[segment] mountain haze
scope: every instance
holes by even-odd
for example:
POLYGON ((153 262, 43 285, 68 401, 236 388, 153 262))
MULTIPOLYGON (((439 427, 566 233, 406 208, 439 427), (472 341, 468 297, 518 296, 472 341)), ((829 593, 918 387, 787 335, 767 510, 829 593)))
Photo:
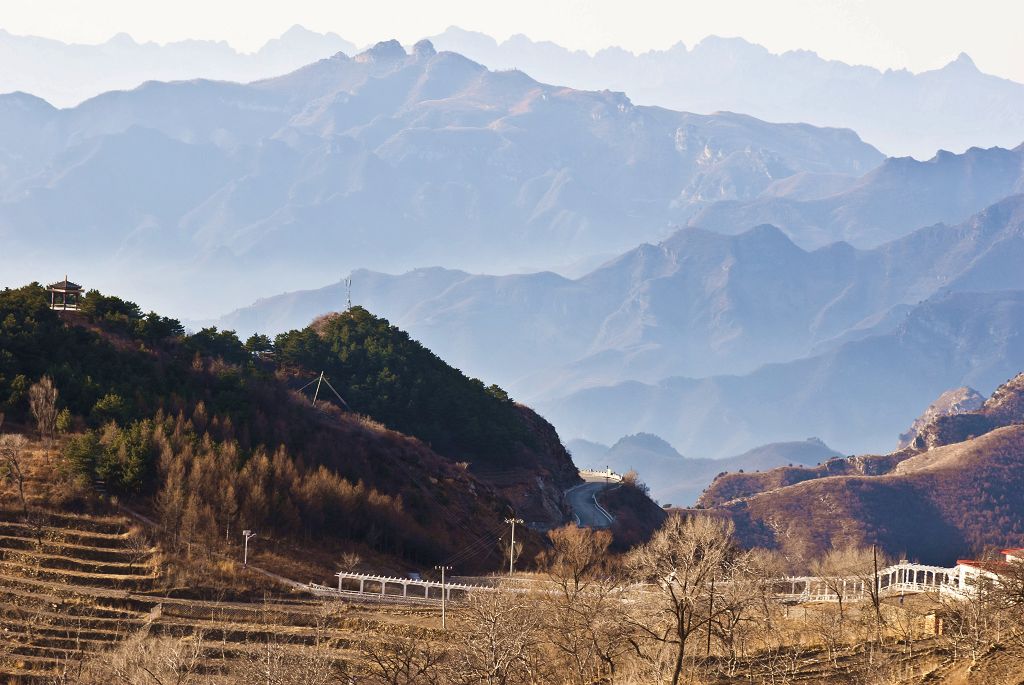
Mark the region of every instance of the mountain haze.
POLYGON ((0 76, 0 92, 24 91, 44 99, 58 107, 72 107, 105 91, 132 89, 147 81, 164 81, 202 78, 237 81, 250 81, 289 72, 308 63, 342 51, 352 54, 357 47, 334 33, 320 34, 295 25, 277 38, 268 41, 255 53, 241 53, 223 41, 187 40, 160 45, 152 42, 140 43, 123 32, 100 44, 67 44, 60 41, 32 36, 18 36, 0 29, 0 62, 6 66, 0 76))
POLYGON ((829 444, 836 444, 858 454, 883 451, 929 402, 950 386, 969 385, 987 392, 1024 365, 1024 290, 987 293, 955 293, 935 298, 913 308, 894 331, 847 342, 826 353, 785 363, 769 364, 747 375, 719 375, 699 379, 675 377, 653 384, 633 382, 580 390, 560 398, 537 403, 541 411, 565 435, 580 436, 597 442, 610 441, 623 431, 657 431, 685 453, 716 457, 735 453, 768 441, 789 441, 813 431, 829 444))
POLYGON ((971 148, 959 156, 943 150, 925 163, 909 158, 891 158, 864 176, 835 192, 835 176, 818 177, 805 174, 778 182, 758 199, 744 202, 724 201, 705 208, 691 219, 691 224, 723 233, 733 233, 764 223, 775 224, 802 246, 812 248, 842 240, 862 248, 871 248, 905 235, 909 229, 939 223, 956 224, 1007 196, 1024 192, 1024 144, 1011 150, 1000 148, 983 149, 971 148))
POLYGON ((22 94, 0 96, 0 119, 6 123, 0 147, 0 234, 23 265, 46 262, 62 262, 82 280, 102 286, 116 268, 120 280, 142 289, 156 278, 165 286, 149 296, 180 307, 187 296, 204 293, 188 307, 191 314, 268 288, 289 288, 332 279, 356 266, 395 270, 435 263, 501 272, 530 263, 542 266, 629 247, 662 236, 706 203, 723 199, 752 199, 773 182, 801 172, 860 174, 878 165, 882 156, 850 131, 765 123, 740 114, 696 115, 634 105, 622 93, 580 91, 539 83, 520 71, 493 72, 459 55, 435 51, 428 41, 417 44, 410 54, 392 40, 351 58, 341 53, 284 76, 244 85, 203 80, 146 84, 132 91, 106 93, 64 111, 22 94))
POLYGON ((692 506, 705 488, 722 472, 755 471, 788 465, 814 465, 840 455, 818 439, 761 445, 742 454, 720 459, 690 458, 680 455, 672 446, 656 435, 641 433, 621 438, 610 447, 597 443, 579 439, 570 441, 567 445, 578 467, 602 470, 609 467, 621 474, 635 469, 641 479, 650 489, 650 495, 668 506, 692 506))
MULTIPOLYGON (((807 252, 776 228, 764 225, 733 236, 692 228, 682 229, 658 245, 641 245, 576 280, 548 273, 488 277, 443 269, 422 269, 396 276, 367 271, 353 272, 353 298, 394 320, 473 373, 497 379, 519 397, 546 399, 590 386, 635 380, 654 384, 671 375, 696 377, 752 372, 765 363, 790 361, 827 352, 859 339, 893 332, 915 305, 942 292, 1024 290, 1024 275, 1015 265, 1024 251, 1024 196, 1012 196, 956 226, 937 225, 921 229, 872 250, 858 250, 842 242, 807 252)), ((345 288, 340 284, 313 291, 297 292, 263 300, 218 320, 219 325, 243 331, 277 331, 299 325, 345 301, 345 288)), ((795 435, 773 437, 773 441, 819 433, 810 426, 795 435)), ((611 441, 631 428, 615 425, 626 429, 600 438, 611 441)), ((954 377, 939 391, 958 384, 954 377)), ((664 435, 658 427, 643 428, 664 435)))
POLYGON ((432 39, 440 48, 458 51, 492 68, 520 68, 540 79, 582 88, 610 88, 624 91, 637 102, 696 112, 739 111, 770 121, 805 121, 819 125, 850 127, 889 155, 910 155, 926 160, 942 148, 959 152, 973 146, 1014 146, 1024 140, 1024 85, 981 72, 965 53, 941 68, 915 74, 903 69, 881 70, 825 59, 806 49, 777 54, 740 38, 710 36, 689 48, 681 42, 669 48, 636 54, 611 46, 592 55, 582 51, 572 51, 550 42, 535 42, 520 34, 499 43, 489 36, 452 27, 432 39))

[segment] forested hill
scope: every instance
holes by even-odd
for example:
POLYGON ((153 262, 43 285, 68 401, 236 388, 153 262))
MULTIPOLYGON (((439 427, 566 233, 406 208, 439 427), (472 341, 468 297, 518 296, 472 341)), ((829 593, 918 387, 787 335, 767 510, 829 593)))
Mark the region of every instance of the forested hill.
MULTIPOLYGON (((353 410, 369 415, 395 429, 422 439, 438 452, 471 465, 506 466, 540 465, 541 437, 532 432, 515 404, 501 388, 464 375, 384 319, 376 317, 361 307, 354 307, 346 312, 326 315, 317 319, 310 327, 278 335, 274 345, 274 357, 281 367, 323 371, 353 410)), ((324 392, 328 400, 333 399, 330 393, 324 392)))
MULTIPOLYGON (((112 491, 150 505, 169 527, 188 529, 192 538, 223 531, 225 517, 237 525, 257 525, 282 536, 331 537, 353 540, 382 552, 422 561, 441 560, 499 529, 502 517, 512 513, 554 525, 564 519, 560 491, 578 478, 552 427, 528 409, 514 403, 501 389, 464 376, 393 326, 360 308, 319 320, 315 326, 283 334, 274 341, 256 334, 244 343, 232 332, 207 329, 188 335, 176 320, 142 312, 135 304, 93 291, 85 296, 81 312, 51 312, 45 289, 34 284, 0 292, 0 410, 14 427, 30 425, 29 388, 48 376, 58 391, 58 433, 68 465, 86 481, 101 478, 112 491), (295 391, 322 371, 352 410, 324 401, 311 408, 309 396, 295 391)), ((486 565, 498 546, 477 544, 478 558, 462 563, 486 565)))

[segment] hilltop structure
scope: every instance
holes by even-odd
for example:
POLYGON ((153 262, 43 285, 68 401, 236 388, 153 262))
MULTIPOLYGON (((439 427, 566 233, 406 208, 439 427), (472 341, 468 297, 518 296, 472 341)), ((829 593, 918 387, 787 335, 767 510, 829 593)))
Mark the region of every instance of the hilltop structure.
POLYGON ((82 286, 69 281, 67 275, 63 281, 49 285, 47 289, 51 295, 51 301, 50 308, 57 310, 78 310, 83 292, 82 286))

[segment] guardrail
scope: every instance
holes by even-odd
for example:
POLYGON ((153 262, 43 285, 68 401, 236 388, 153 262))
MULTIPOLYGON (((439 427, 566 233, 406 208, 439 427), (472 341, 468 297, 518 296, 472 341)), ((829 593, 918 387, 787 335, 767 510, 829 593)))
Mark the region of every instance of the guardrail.
POLYGON ((609 480, 609 482, 622 482, 623 478, 622 475, 614 472, 610 468, 605 471, 599 471, 587 469, 580 469, 579 473, 581 477, 596 477, 605 478, 609 480))

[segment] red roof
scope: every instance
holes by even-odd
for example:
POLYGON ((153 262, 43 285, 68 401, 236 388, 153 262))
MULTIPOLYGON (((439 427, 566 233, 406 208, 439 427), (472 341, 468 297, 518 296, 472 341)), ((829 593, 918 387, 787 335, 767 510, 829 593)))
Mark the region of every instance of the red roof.
POLYGON ((1002 560, 978 560, 958 559, 956 564, 974 567, 982 570, 996 572, 1003 570, 1009 567, 1008 563, 1002 560))

